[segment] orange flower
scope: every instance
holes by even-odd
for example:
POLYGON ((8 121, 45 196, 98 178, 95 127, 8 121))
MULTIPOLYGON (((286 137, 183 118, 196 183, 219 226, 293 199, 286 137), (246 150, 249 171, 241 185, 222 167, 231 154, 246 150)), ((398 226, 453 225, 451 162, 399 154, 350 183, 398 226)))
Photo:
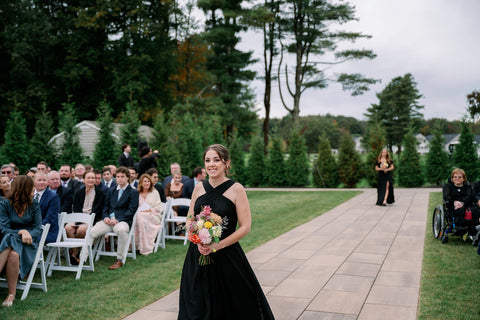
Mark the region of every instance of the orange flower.
POLYGON ((188 238, 189 238, 189 239, 192 243, 197 244, 201 242, 201 240, 199 236, 195 233, 191 233, 188 238))

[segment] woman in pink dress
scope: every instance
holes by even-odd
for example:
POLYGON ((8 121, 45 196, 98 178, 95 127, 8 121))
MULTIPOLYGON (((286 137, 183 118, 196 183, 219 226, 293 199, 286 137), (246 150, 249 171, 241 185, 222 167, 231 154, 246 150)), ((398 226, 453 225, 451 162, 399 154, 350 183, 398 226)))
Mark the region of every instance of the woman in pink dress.
POLYGON ((135 242, 140 254, 147 255, 153 252, 154 243, 158 233, 161 228, 161 216, 163 212, 164 206, 160 199, 159 193, 154 187, 151 176, 147 174, 143 174, 139 180, 139 185, 138 189, 139 193, 139 207, 137 213, 135 231, 135 242))

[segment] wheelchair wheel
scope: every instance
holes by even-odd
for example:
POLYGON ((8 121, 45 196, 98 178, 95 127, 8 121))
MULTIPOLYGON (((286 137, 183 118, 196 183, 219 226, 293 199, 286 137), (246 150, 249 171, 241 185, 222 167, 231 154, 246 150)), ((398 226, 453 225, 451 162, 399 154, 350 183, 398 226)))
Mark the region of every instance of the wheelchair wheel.
POLYGON ((443 207, 439 205, 434 209, 432 221, 432 229, 433 235, 435 239, 443 238, 445 226, 444 225, 444 214, 443 207))

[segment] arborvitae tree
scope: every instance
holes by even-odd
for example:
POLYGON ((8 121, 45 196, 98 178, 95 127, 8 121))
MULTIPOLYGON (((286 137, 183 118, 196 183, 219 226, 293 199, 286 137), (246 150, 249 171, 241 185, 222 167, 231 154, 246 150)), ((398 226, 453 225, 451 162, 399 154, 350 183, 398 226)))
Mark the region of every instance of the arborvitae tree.
POLYGON ((459 144, 456 145, 454 151, 453 156, 454 166, 462 169, 465 171, 468 181, 472 182, 479 178, 479 166, 478 162, 477 149, 474 143, 474 137, 472 131, 471 133, 470 124, 466 120, 462 120, 462 128, 459 140, 459 144))
POLYGON ((177 143, 179 152, 182 157, 175 162, 180 162, 182 170, 182 174, 190 176, 194 168, 198 166, 203 166, 203 162, 202 158, 203 154, 201 131, 193 121, 189 114, 182 116, 181 125, 178 130, 178 143, 177 143))
MULTIPOLYGON (((100 128, 98 141, 96 144, 93 156, 94 156, 94 168, 101 168, 106 165, 111 164, 117 164, 117 157, 120 152, 117 146, 117 140, 112 136, 113 128, 113 119, 111 115, 112 111, 109 103, 102 101, 97 109, 98 118, 97 120, 100 128)), ((135 145, 131 145, 132 149, 135 149, 135 145)))
POLYGON ((35 127, 35 131, 30 142, 32 149, 30 159, 32 165, 37 163, 41 161, 46 161, 53 169, 56 164, 55 149, 53 143, 51 144, 48 143, 52 136, 55 134, 53 126, 53 120, 50 115, 50 113, 46 109, 45 103, 42 107, 42 110, 36 122, 35 127))
POLYGON ((433 138, 430 143, 429 151, 426 156, 426 177, 427 181, 433 184, 438 185, 449 177, 451 169, 450 164, 449 157, 447 153, 444 148, 445 141, 438 127, 435 127, 433 134, 433 138))
POLYGON ((308 185, 309 181, 310 168, 308 156, 306 149, 305 140, 297 130, 293 130, 289 143, 289 147, 288 150, 289 156, 286 162, 286 177, 288 185, 295 187, 302 187, 308 185))
POLYGON ((10 116, 6 122, 5 133, 5 142, 1 149, 1 153, 5 163, 14 162, 22 174, 24 172, 29 168, 34 165, 30 157, 30 146, 27 140, 25 119, 20 111, 15 110, 10 112, 10 116))
POLYGON ((153 138, 150 142, 150 146, 151 146, 153 150, 158 150, 161 156, 157 158, 157 169, 161 178, 170 175, 170 164, 169 159, 166 152, 168 144, 169 137, 172 137, 171 132, 171 127, 167 124, 164 113, 162 111, 156 115, 155 120, 153 126, 153 138))
POLYGON ((350 188, 354 188, 360 180, 362 176, 361 167, 362 165, 361 160, 359 155, 355 149, 355 145, 354 141, 352 137, 349 133, 345 133, 342 137, 340 143, 338 161, 340 181, 344 183, 346 187, 350 188))
POLYGON ((402 142, 404 149, 400 156, 400 160, 398 166, 398 178, 399 185, 406 187, 418 187, 422 185, 424 181, 423 176, 423 172, 422 167, 420 161, 420 156, 417 151, 418 142, 413 132, 413 129, 410 127, 402 142))
POLYGON ((60 153, 59 158, 59 163, 65 164, 69 164, 73 166, 77 163, 84 161, 83 152, 80 144, 80 140, 79 136, 80 132, 79 128, 74 126, 78 123, 74 103, 63 103, 63 112, 61 109, 59 112, 59 125, 60 129, 63 133, 63 140, 59 148, 60 153))
POLYGON ((339 183, 338 168, 335 158, 332 153, 330 144, 327 138, 325 132, 319 138, 319 146, 318 155, 313 167, 312 171, 313 181, 315 187, 329 188, 333 188, 337 187, 339 183))
MULTIPOLYGON (((120 134, 121 144, 127 143, 135 150, 141 137, 138 131, 141 124, 139 117, 138 110, 136 102, 127 102, 125 110, 122 117, 122 122, 124 125, 120 130, 120 134)), ((138 161, 139 157, 137 152, 132 152, 133 159, 138 161)))
POLYGON ((228 176, 240 183, 245 184, 247 183, 246 174, 246 169, 245 160, 242 142, 241 138, 238 136, 236 131, 234 131, 230 138, 230 143, 229 148, 231 160, 231 167, 228 176))
POLYGON ((264 184, 265 182, 264 169, 265 171, 265 159, 263 145, 263 141, 259 135, 252 138, 252 143, 250 149, 250 156, 248 161, 247 170, 247 182, 250 187, 256 187, 264 184))
POLYGON ((363 167, 364 175, 368 182, 371 187, 376 187, 377 185, 378 172, 375 169, 375 164, 378 157, 381 151, 386 145, 386 138, 385 131, 381 124, 377 122, 370 124, 362 142, 362 144, 367 151, 366 160, 363 167))
POLYGON ((266 174, 266 182, 271 186, 286 186, 285 164, 284 153, 282 149, 282 140, 280 136, 274 135, 271 140, 271 144, 267 160, 266 161, 266 168, 265 172, 266 174))
POLYGON ((207 115, 202 117, 201 124, 197 125, 202 128, 204 134, 202 135, 204 139, 203 144, 206 146, 213 144, 219 144, 226 145, 224 134, 224 129, 222 125, 222 118, 217 115, 207 115))

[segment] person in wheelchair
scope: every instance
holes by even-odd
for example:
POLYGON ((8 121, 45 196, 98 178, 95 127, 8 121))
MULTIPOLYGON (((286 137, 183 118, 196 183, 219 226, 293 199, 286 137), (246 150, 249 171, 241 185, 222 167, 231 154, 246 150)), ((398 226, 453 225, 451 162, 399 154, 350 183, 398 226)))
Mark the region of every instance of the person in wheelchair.
POLYGON ((475 197, 471 186, 468 182, 464 170, 456 168, 452 171, 449 183, 444 186, 443 195, 448 210, 454 219, 455 226, 457 227, 457 235, 461 235, 459 232, 463 235, 467 233, 474 236, 477 232, 475 226, 479 224, 478 214, 478 210, 473 210, 475 197), (476 212, 475 217, 473 217, 472 211, 476 212))

